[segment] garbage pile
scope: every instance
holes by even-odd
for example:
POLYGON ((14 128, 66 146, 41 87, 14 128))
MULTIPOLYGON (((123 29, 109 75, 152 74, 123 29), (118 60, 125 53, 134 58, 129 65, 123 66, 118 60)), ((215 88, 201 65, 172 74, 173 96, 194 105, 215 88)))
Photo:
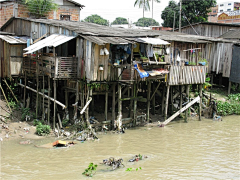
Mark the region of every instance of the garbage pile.
POLYGON ((121 167, 125 167, 123 163, 122 164, 123 160, 122 158, 116 159, 112 157, 108 158, 110 159, 105 159, 103 160, 103 164, 108 166, 112 167, 112 170, 114 170, 121 167))

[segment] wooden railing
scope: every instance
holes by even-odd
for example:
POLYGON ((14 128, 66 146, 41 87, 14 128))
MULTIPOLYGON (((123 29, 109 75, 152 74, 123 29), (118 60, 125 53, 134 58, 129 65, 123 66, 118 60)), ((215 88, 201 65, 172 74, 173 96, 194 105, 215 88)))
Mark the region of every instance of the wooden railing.
POLYGON ((205 82, 206 78, 206 70, 207 70, 206 66, 170 66, 170 70, 168 80, 169 85, 174 85, 191 84, 202 84, 205 82))
POLYGON ((22 69, 24 71, 26 71, 26 73, 36 73, 36 62, 37 62, 35 58, 25 57, 23 58, 22 69))
POLYGON ((56 60, 56 65, 57 65, 55 69, 55 78, 77 78, 77 66, 78 64, 77 57, 57 57, 56 60))

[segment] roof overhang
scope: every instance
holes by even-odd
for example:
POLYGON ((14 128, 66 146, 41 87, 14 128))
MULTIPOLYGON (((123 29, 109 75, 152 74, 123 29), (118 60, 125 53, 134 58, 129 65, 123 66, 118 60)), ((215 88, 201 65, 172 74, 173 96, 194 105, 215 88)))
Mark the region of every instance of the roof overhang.
POLYGON ((19 38, 21 37, 14 36, 4 35, 0 35, 0 39, 1 39, 9 43, 10 44, 25 44, 28 42, 26 40, 19 38))
POLYGON ((128 39, 139 43, 143 43, 155 45, 169 45, 170 43, 161 39, 157 38, 128 38, 128 39))
POLYGON ((75 38, 77 37, 75 36, 70 36, 55 34, 53 34, 49 36, 44 39, 39 41, 32 45, 24 49, 24 50, 28 52, 24 53, 25 54, 29 54, 34 52, 45 47, 56 47, 75 38))

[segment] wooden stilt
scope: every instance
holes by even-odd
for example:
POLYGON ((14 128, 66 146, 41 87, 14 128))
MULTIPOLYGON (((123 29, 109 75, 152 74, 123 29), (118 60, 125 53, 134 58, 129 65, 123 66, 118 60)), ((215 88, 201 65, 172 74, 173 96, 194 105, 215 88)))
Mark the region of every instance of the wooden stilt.
POLYGON ((54 78, 54 111, 53 124, 53 129, 55 129, 56 117, 56 87, 57 89, 56 85, 56 81, 54 78))
POLYGON ((147 92, 147 121, 149 124, 150 116, 150 101, 151 87, 151 83, 152 82, 148 81, 147 92))
POLYGON ((199 84, 199 94, 200 98, 199 109, 199 121, 201 121, 202 109, 202 85, 203 87, 202 83, 200 86, 199 84))
MULTIPOLYGON (((50 125, 50 99, 48 98, 48 108, 47 112, 48 116, 48 125, 50 125)), ((50 80, 50 76, 48 76, 48 96, 49 98, 51 94, 50 95, 51 91, 50 80)))
MULTIPOLYGON (((45 110, 44 105, 45 107, 44 100, 44 95, 42 98, 42 120, 44 120, 45 116, 45 110)), ((43 88, 42 87, 43 91, 43 94, 45 94, 45 84, 44 80, 45 82, 44 75, 43 73, 43 86, 42 84, 43 88)))
POLYGON ((23 103, 25 108, 26 102, 26 89, 27 81, 26 74, 26 70, 24 73, 24 102, 23 103))
POLYGON ((173 113, 173 91, 174 87, 172 85, 170 88, 170 95, 171 109, 171 116, 173 113))
POLYGON ((5 79, 3 80, 12 94, 18 104, 18 101, 15 95, 12 90, 9 86, 6 80, 5 79))
POLYGON ((94 95, 92 95, 91 108, 91 116, 94 116, 94 106, 95 102, 94 99, 94 95))
MULTIPOLYGON (((129 109, 129 118, 134 118, 133 115, 133 100, 130 100, 129 109)), ((134 96, 134 82, 131 87, 131 91, 130 96, 127 97, 134 96)))
POLYGON ((38 114, 39 102, 39 73, 38 75, 39 71, 39 65, 37 60, 36 64, 37 68, 36 66, 36 81, 37 85, 36 90, 37 91, 36 98, 36 118, 38 118, 38 114))
POLYGON ((168 105, 169 95, 170 87, 168 84, 167 89, 167 90, 166 94, 167 92, 166 97, 165 109, 165 113, 164 118, 166 120, 167 119, 168 105))
MULTIPOLYGON (((183 87, 184 86, 180 85, 180 100, 179 105, 180 109, 182 109, 183 99, 183 93, 182 95, 183 91, 183 87)), ((180 117, 182 115, 180 112, 180 117)))
POLYGON ((107 122, 108 118, 108 92, 106 89, 105 96, 105 119, 107 122))
MULTIPOLYGON (((190 102, 189 97, 189 85, 186 85, 186 96, 189 102, 190 102)), ((188 108, 185 112, 185 122, 187 122, 188 112, 188 108)))
POLYGON ((113 87, 112 102, 112 130, 114 126, 114 123, 116 117, 115 112, 115 103, 116 89, 116 83, 113 83, 113 87))
POLYGON ((135 97, 134 102, 133 117, 134 121, 133 122, 134 126, 136 126, 137 116, 137 94, 138 90, 137 87, 138 87, 136 82, 134 82, 134 99, 135 97))
POLYGON ((5 94, 1 85, 1 84, 0 82, 0 87, 4 96, 5 99, 7 103, 8 107, 10 111, 11 113, 12 111, 12 110, 7 99, 5 94))
MULTIPOLYGON (((152 96, 152 114, 155 115, 155 92, 152 96)), ((153 91, 158 90, 154 88, 157 88, 155 87, 155 83, 153 83, 153 91)))
POLYGON ((164 104, 165 100, 164 102, 165 98, 165 96, 166 88, 164 84, 163 89, 161 103, 161 114, 164 115, 164 106, 165 102, 164 104))
POLYGON ((231 92, 231 81, 229 81, 228 92, 229 95, 231 92))

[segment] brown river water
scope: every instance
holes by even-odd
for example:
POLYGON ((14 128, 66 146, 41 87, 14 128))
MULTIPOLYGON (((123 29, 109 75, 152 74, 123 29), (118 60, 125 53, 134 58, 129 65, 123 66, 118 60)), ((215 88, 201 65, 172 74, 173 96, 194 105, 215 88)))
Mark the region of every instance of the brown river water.
POLYGON ((202 121, 190 120, 187 124, 182 121, 174 122, 163 128, 155 126, 140 127, 126 130, 125 134, 108 134, 99 135, 100 141, 79 143, 72 147, 61 149, 50 149, 36 148, 33 144, 40 145, 54 141, 56 139, 47 138, 43 140, 34 140, 32 145, 20 145, 18 140, 4 141, 1 145, 1 179, 11 179, 18 180, 29 179, 33 180, 40 179, 89 179, 89 177, 83 176, 82 173, 91 161, 92 162, 99 165, 96 173, 91 179, 122 179, 126 180, 131 179, 191 179, 240 179, 240 116, 229 116, 224 118, 221 122, 204 119, 202 121), (125 167, 113 171, 106 166, 100 164, 103 159, 107 159, 110 157, 123 158, 125 167), (128 162, 133 156, 140 153, 148 156, 148 158, 137 162, 128 162), (127 168, 133 168, 135 171, 126 171, 127 168), (140 167, 143 169, 136 171, 135 169, 140 167))

